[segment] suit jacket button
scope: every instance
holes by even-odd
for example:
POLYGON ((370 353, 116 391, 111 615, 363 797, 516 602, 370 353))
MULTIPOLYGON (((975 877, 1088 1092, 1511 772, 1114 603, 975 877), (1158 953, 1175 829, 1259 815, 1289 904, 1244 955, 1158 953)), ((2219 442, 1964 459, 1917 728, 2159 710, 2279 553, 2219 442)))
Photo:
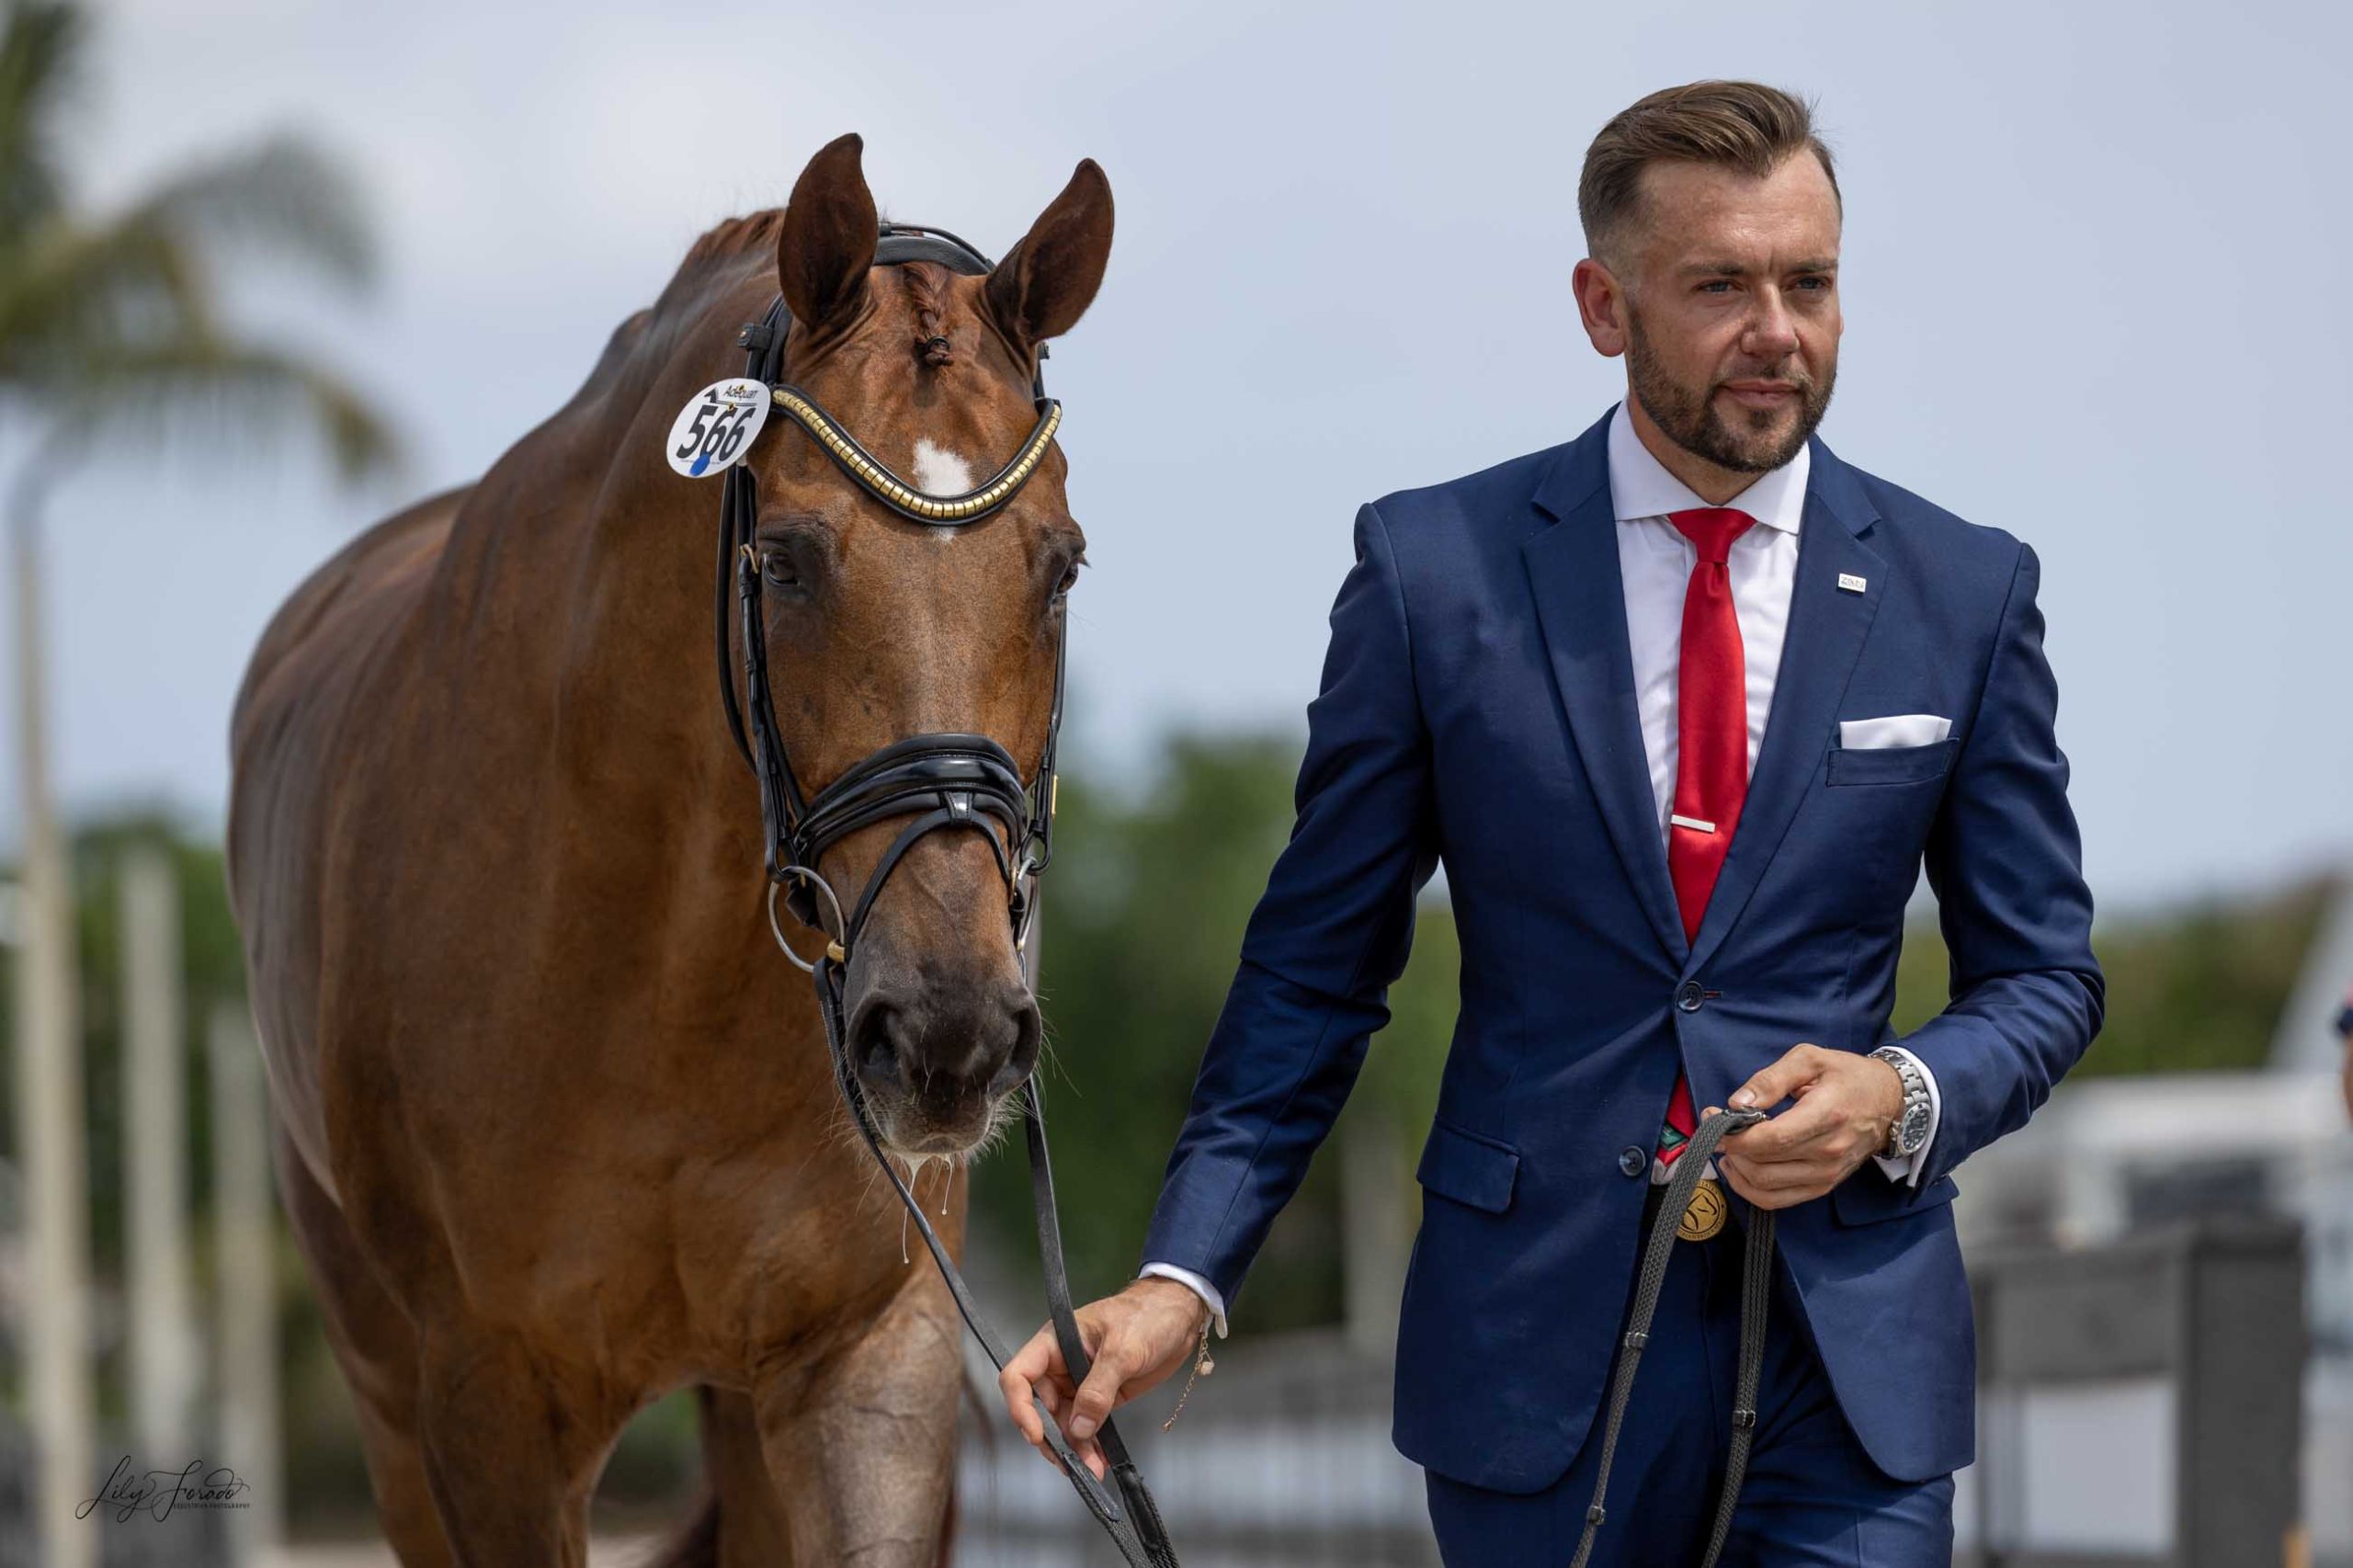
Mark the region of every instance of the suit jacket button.
POLYGON ((1618 1158, 1618 1165, 1623 1175, 1629 1177, 1639 1176, 1648 1168, 1649 1161, 1643 1150, 1637 1146, 1629 1146, 1621 1151, 1618 1158))
POLYGON ((1697 1012, 1702 1006, 1702 989, 1697 981, 1687 981, 1678 988, 1676 998, 1676 1005, 1682 1010, 1688 1012, 1697 1012))

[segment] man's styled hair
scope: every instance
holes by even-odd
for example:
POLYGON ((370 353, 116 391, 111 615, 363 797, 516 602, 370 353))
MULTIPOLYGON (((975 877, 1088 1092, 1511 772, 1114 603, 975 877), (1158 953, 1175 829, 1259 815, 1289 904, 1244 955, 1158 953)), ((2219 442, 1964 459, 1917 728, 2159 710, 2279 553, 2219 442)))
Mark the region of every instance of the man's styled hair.
POLYGON ((1643 167, 1655 160, 1721 165, 1763 179, 1787 157, 1809 149, 1819 161, 1836 196, 1837 187, 1831 153, 1814 132, 1811 104, 1779 89, 1745 81, 1706 80, 1653 92, 1617 114, 1604 126, 1587 149, 1578 187, 1579 214, 1590 254, 1616 271, 1620 244, 1643 219, 1640 177, 1643 167))

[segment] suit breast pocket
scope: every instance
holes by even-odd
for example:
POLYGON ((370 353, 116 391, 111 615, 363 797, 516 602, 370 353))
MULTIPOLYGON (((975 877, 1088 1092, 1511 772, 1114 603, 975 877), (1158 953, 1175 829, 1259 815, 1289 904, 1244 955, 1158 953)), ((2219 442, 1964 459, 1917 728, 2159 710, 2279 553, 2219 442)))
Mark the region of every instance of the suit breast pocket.
POLYGON ((1828 891, 1845 920, 1872 926, 1899 921, 1917 881, 1922 853, 1950 776, 1959 742, 1949 737, 1931 744, 1909 746, 1828 749, 1822 788, 1814 791, 1808 817, 1814 830, 1806 840, 1835 858, 1836 876, 1813 884, 1828 891))
POLYGON ((1836 747, 1829 749, 1825 780, 1828 786, 1902 785, 1941 779, 1949 771, 1959 743, 1957 738, 1951 737, 1924 745, 1858 749, 1836 747))

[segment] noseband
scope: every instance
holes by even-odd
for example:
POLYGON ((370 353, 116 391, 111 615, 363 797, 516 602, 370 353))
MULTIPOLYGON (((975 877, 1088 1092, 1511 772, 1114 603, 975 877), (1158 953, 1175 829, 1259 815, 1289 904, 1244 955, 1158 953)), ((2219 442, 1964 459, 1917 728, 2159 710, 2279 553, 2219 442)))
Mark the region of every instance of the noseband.
MULTIPOLYGON (((1017 761, 992 737, 970 733, 924 733, 892 743, 860 760, 811 797, 804 797, 776 722, 767 675, 760 573, 753 544, 757 511, 756 483, 746 458, 724 472, 713 611, 719 682, 729 729, 759 784, 769 926, 781 950, 814 979, 838 1088, 861 1137, 913 1218, 968 1325, 1001 1371, 1010 1358, 908 1187, 882 1151, 847 1046, 845 977, 850 955, 887 878, 915 843, 934 830, 970 825, 986 838, 1006 882, 1014 942, 1027 963, 1040 876, 1051 862, 1057 745, 1064 699, 1068 607, 1059 597, 1054 687, 1047 733, 1033 781, 1025 787, 1017 761), (861 827, 905 818, 847 914, 818 868, 825 852, 861 827), (779 897, 794 917, 829 938, 815 960, 802 960, 787 940, 778 915, 779 897), (742 645, 742 699, 730 672, 729 588, 733 579, 742 645)), ((748 357, 743 375, 768 387, 769 405, 801 428, 865 494, 904 519, 939 528, 975 524, 1005 507, 1034 474, 1061 422, 1060 405, 1044 392, 1041 365, 1032 382, 1037 424, 1017 454, 988 482, 959 496, 931 497, 895 475, 802 389, 779 381, 790 319, 781 294, 736 337, 748 357)), ((1032 1396, 1049 1444, 1079 1494, 1133 1568, 1177 1568, 1153 1495, 1108 1416, 1097 1436, 1120 1494, 1113 1494, 1067 1444, 1054 1417, 1032 1396)), ((1084 1381, 1092 1367, 1071 1305, 1048 1154, 1040 1085, 1034 1070, 1022 1087, 1033 1194, 1051 1317, 1073 1382, 1084 1381)), ((986 276, 994 265, 969 244, 941 229, 883 223, 873 264, 932 261, 963 276, 986 276)))

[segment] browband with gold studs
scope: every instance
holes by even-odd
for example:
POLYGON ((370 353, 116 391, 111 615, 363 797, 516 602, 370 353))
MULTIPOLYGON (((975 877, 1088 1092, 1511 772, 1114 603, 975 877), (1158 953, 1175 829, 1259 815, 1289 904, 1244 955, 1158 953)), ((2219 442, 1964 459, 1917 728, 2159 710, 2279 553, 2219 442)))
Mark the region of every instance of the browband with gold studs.
POLYGON ((913 488, 870 453, 842 426, 798 389, 788 384, 771 384, 772 403, 803 427, 846 473, 878 500, 909 520, 936 525, 955 525, 979 520, 1008 502, 1035 472, 1058 427, 1062 412, 1058 400, 1040 398, 1039 422, 1017 456, 985 484, 960 495, 938 498, 913 488))

